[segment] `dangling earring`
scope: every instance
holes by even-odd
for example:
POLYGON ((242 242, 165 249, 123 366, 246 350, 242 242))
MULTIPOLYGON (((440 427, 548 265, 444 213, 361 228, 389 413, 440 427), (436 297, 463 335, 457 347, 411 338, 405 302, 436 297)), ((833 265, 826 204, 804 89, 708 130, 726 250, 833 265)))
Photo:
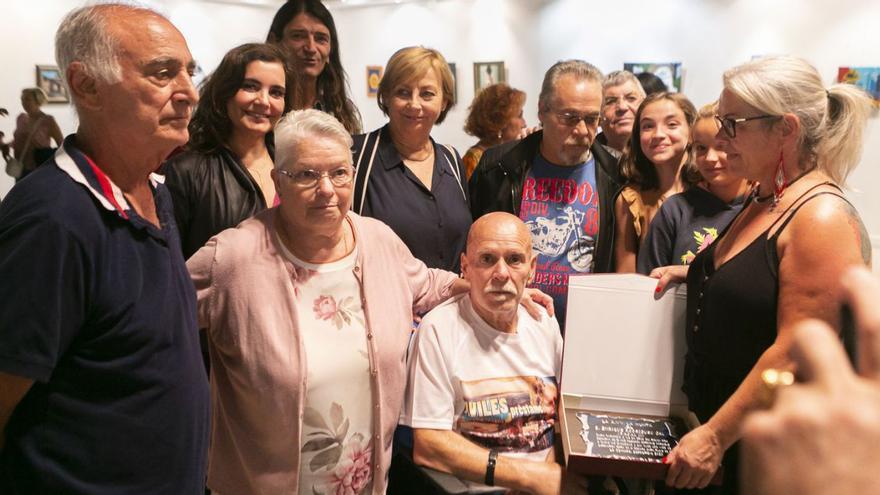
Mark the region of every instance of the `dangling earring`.
POLYGON ((783 195, 785 190, 789 184, 785 175, 784 168, 784 162, 783 153, 781 150, 776 173, 774 180, 774 187, 773 198, 771 207, 777 206, 783 195))

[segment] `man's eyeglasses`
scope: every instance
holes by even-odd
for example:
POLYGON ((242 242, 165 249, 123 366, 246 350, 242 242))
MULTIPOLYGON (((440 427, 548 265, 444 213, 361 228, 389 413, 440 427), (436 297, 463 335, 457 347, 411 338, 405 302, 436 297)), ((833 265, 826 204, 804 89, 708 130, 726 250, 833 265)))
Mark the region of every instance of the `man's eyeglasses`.
POLYGON ((292 180, 298 186, 305 188, 310 188, 316 186, 323 177, 327 176, 333 185, 339 187, 346 186, 352 182, 354 175, 354 171, 352 167, 346 166, 324 172, 308 169, 301 170, 293 172, 286 170, 278 169, 278 172, 292 180))
POLYGON ((555 114, 559 122, 564 125, 570 127, 576 127, 582 120, 587 127, 593 127, 597 126, 600 118, 600 114, 590 114, 582 115, 570 112, 555 113, 555 114))
POLYGON ((762 115, 744 118, 721 117, 716 114, 714 117, 727 136, 732 139, 736 137, 736 128, 737 124, 757 120, 772 118, 777 118, 780 116, 772 115, 762 115))

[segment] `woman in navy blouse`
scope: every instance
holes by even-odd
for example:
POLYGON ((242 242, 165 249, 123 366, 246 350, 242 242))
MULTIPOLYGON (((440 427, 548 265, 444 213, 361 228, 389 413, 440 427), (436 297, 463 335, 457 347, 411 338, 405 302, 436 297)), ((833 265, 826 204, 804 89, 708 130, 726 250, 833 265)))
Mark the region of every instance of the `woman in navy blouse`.
POLYGON ((436 50, 420 47, 409 47, 400 50, 391 57, 379 86, 378 106, 389 119, 388 124, 370 133, 354 136, 354 162, 357 169, 353 208, 359 214, 374 217, 388 224, 406 244, 414 255, 429 267, 459 271, 459 255, 463 251, 471 219, 467 201, 467 181, 461 160, 455 149, 435 142, 430 135, 434 125, 441 123, 453 105, 454 83, 452 74, 443 56, 436 50))

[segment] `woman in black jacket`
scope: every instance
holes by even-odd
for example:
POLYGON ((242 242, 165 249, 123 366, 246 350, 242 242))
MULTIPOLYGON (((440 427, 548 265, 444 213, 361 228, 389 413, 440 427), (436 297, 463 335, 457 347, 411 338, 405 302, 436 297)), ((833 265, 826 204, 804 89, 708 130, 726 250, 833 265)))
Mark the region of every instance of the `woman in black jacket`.
POLYGON ((274 164, 270 133, 278 119, 291 108, 290 99, 291 75, 282 52, 276 46, 252 43, 238 46, 226 54, 216 70, 201 86, 200 100, 189 126, 190 140, 185 151, 169 159, 163 167, 167 185, 172 195, 184 256, 188 258, 214 235, 237 224, 275 202, 275 188, 270 176, 274 164))

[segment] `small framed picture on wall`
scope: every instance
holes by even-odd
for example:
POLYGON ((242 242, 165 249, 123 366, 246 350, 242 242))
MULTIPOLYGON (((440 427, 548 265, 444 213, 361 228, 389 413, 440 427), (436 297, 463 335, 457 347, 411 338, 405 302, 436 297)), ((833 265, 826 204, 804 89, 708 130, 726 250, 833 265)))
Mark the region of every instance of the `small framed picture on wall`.
POLYGON ((682 88, 682 64, 679 62, 667 62, 663 63, 624 63, 624 69, 636 75, 645 72, 651 73, 658 77, 665 84, 669 91, 674 92, 681 92, 682 88))
POLYGON ((366 66, 367 94, 368 97, 377 97, 379 86, 383 73, 383 66, 366 66))
POLYGON ((487 86, 498 83, 506 82, 506 74, 503 60, 495 62, 476 62, 473 64, 474 68, 474 88, 475 94, 487 86))
POLYGON ((60 71, 57 66, 45 65, 36 65, 36 86, 44 90, 48 98, 48 103, 65 103, 69 102, 69 98, 66 86, 64 85, 60 71))
POLYGON ((880 67, 839 67, 837 78, 837 82, 852 84, 866 91, 873 99, 874 107, 880 107, 880 67))

